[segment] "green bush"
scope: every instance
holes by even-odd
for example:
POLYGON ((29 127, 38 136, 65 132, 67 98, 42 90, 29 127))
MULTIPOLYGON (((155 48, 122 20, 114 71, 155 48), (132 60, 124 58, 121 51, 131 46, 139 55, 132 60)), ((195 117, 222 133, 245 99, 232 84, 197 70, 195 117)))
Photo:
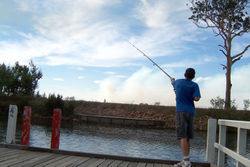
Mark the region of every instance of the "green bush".
POLYGON ((55 108, 59 108, 59 109, 63 110, 64 106, 64 102, 62 96, 60 95, 50 94, 48 98, 45 103, 45 110, 47 111, 44 111, 44 115, 47 116, 51 116, 53 115, 53 111, 55 108))
POLYGON ((74 110, 76 105, 76 102, 71 100, 69 101, 65 101, 64 106, 62 113, 62 115, 66 117, 71 116, 75 115, 74 114, 74 110))

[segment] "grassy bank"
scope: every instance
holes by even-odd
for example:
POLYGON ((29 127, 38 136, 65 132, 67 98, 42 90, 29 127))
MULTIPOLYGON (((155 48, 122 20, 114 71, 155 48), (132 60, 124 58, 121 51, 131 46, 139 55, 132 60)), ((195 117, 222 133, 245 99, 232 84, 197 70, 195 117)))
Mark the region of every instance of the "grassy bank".
MULTIPOLYGON (((161 120, 165 122, 165 128, 175 128, 175 107, 165 106, 161 106, 142 104, 132 104, 110 103, 93 102, 85 101, 64 101, 63 114, 63 119, 79 121, 79 114, 91 115, 104 116, 111 116, 128 118, 150 120, 161 120)), ((32 107, 32 118, 47 117, 52 117, 52 111, 47 111, 48 109, 46 106, 47 99, 39 97, 40 98, 22 97, 0 97, 0 115, 6 117, 8 114, 8 108, 9 104, 14 104, 18 105, 19 111, 19 117, 23 116, 22 115, 22 110, 25 105, 28 105, 32 107)), ((241 120, 250 121, 250 111, 244 111, 240 110, 236 111, 228 111, 216 109, 209 109, 199 108, 196 110, 195 121, 195 126, 194 124, 196 130, 206 130, 207 126, 207 120, 210 118, 220 119, 241 120)))

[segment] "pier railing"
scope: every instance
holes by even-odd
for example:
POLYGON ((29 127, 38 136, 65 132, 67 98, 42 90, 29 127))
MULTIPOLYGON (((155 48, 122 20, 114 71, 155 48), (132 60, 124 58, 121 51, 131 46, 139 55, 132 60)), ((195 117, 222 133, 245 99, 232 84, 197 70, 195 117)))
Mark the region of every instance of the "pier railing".
POLYGON ((250 167, 250 160, 244 156, 246 154, 247 138, 247 130, 250 130, 250 122, 248 121, 243 121, 227 120, 219 119, 218 121, 219 129, 219 133, 218 142, 216 142, 217 120, 215 119, 209 119, 208 122, 207 140, 207 144, 206 161, 211 162, 209 163, 217 164, 218 167, 224 167, 225 165, 225 154, 226 154, 236 160, 236 167, 244 167, 242 166, 250 167), (236 152, 226 147, 226 137, 227 127, 230 127, 237 128, 237 147, 236 152), (216 158, 216 148, 218 151, 218 157, 216 161, 216 158))

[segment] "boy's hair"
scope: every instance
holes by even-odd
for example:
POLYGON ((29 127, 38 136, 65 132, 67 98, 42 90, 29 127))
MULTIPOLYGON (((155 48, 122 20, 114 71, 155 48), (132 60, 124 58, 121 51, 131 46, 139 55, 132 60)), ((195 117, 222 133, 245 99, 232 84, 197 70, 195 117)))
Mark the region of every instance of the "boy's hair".
POLYGON ((186 70, 186 71, 184 75, 186 78, 192 80, 195 76, 195 70, 193 68, 189 68, 187 69, 186 70))

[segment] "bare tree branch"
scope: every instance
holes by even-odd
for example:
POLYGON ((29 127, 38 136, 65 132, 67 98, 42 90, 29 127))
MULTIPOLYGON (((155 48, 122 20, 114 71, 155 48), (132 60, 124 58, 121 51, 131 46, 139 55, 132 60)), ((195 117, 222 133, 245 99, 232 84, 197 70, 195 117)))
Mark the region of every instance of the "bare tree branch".
POLYGON ((232 56, 232 60, 237 58, 241 56, 247 51, 250 46, 249 44, 248 46, 246 46, 244 50, 238 54, 237 54, 234 56, 232 56))
POLYGON ((223 46, 219 44, 218 46, 222 47, 225 51, 227 49, 223 46))
POLYGON ((232 37, 233 40, 236 36, 239 36, 243 33, 247 32, 249 30, 244 30, 244 29, 238 32, 239 33, 234 33, 234 35, 232 37))
POLYGON ((232 61, 232 65, 233 64, 237 61, 241 59, 243 56, 242 54, 241 56, 240 56, 232 61))
POLYGON ((227 66, 223 64, 219 64, 223 66, 223 70, 227 69, 227 66))
POLYGON ((227 58, 227 54, 223 51, 225 50, 221 50, 220 48, 220 50, 227 58))

